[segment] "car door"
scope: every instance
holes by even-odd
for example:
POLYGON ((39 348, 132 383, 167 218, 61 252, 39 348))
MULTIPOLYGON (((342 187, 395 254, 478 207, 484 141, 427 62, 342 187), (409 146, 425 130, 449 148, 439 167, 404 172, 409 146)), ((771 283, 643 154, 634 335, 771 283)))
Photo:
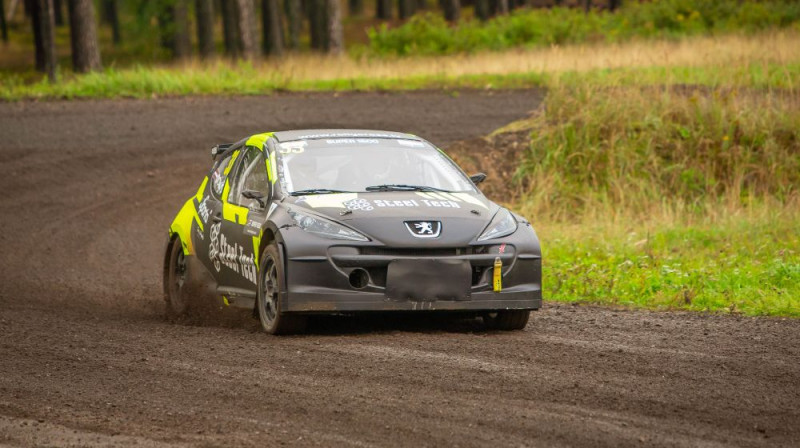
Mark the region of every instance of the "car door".
POLYGON ((198 203, 197 207, 198 213, 204 225, 198 229, 200 238, 196 240, 195 249, 196 255, 214 277, 218 284, 221 284, 225 273, 220 255, 219 237, 222 225, 223 193, 227 187, 228 177, 240 152, 238 150, 230 153, 216 162, 209 175, 203 198, 198 203))
POLYGON ((228 179, 227 187, 223 193, 221 225, 219 239, 220 258, 228 273, 223 283, 219 283, 229 295, 254 296, 257 280, 257 252, 260 239, 261 226, 266 219, 266 211, 269 204, 271 193, 264 153, 256 147, 248 147, 243 150, 228 179))

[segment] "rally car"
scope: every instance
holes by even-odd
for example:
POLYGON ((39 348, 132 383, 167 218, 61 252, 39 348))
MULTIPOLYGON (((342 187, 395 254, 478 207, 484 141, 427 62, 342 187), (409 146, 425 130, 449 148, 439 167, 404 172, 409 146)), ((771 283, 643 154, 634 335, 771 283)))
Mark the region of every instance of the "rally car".
POLYGON ((424 139, 405 133, 363 130, 298 130, 256 134, 237 142, 212 147, 213 166, 193 197, 186 201, 169 228, 169 240, 164 259, 164 292, 169 316, 189 314, 198 304, 198 284, 208 290, 224 305, 252 309, 266 332, 275 334, 303 331, 308 314, 321 313, 335 314, 380 311, 452 311, 481 316, 489 329, 520 330, 528 323, 530 311, 542 307, 540 242, 529 221, 487 199, 476 187, 487 176, 478 174, 468 177, 445 153, 424 139))

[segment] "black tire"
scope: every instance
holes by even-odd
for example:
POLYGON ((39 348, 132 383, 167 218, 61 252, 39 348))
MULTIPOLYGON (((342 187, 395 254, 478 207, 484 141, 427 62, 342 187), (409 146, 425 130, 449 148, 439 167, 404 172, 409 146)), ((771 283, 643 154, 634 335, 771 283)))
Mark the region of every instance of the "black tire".
POLYGON ((286 290, 283 261, 277 244, 273 242, 267 246, 261 256, 259 271, 256 306, 260 322, 264 331, 270 334, 288 334, 301 332, 305 330, 307 321, 305 317, 285 313, 281 308, 280 293, 286 290))
POLYGON ((530 314, 530 310, 501 310, 503 311, 489 312, 485 313, 482 317, 486 328, 490 330, 507 331, 523 330, 529 321, 530 314))
POLYGON ((164 271, 164 288, 167 318, 171 320, 175 320, 187 316, 190 310, 189 294, 187 290, 189 277, 187 260, 184 254, 180 238, 175 237, 170 243, 167 249, 164 271))

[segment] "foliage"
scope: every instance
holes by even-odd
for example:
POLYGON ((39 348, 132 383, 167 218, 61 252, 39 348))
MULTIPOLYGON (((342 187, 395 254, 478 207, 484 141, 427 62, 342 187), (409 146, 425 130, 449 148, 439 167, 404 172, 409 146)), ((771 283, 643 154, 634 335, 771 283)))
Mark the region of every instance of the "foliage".
POLYGON ((751 315, 775 315, 800 317, 800 229, 796 224, 797 216, 758 218, 737 217, 718 224, 682 226, 661 225, 643 226, 634 231, 620 226, 584 226, 580 229, 548 228, 542 232, 544 244, 545 297, 550 300, 670 309, 735 312, 751 315))
POLYGON ((624 87, 597 87, 590 84, 556 86, 549 91, 544 110, 534 120, 531 147, 514 178, 527 187, 523 207, 530 215, 553 220, 567 220, 588 214, 607 217, 638 218, 664 213, 705 215, 716 209, 738 210, 757 203, 773 203, 780 207, 800 203, 800 100, 790 92, 737 89, 624 87))
POLYGON ((466 20, 453 27, 439 15, 433 13, 418 15, 399 27, 391 28, 385 24, 368 31, 370 52, 377 56, 437 55, 523 47, 557 45, 593 41, 606 41, 613 42, 638 37, 648 38, 675 37, 708 33, 744 31, 750 32, 770 28, 797 27, 800 20, 800 3, 788 0, 768 0, 761 2, 733 0, 661 0, 652 2, 625 2, 625 6, 615 14, 598 10, 587 14, 579 9, 560 8, 540 9, 519 9, 509 15, 496 17, 486 22, 466 20))

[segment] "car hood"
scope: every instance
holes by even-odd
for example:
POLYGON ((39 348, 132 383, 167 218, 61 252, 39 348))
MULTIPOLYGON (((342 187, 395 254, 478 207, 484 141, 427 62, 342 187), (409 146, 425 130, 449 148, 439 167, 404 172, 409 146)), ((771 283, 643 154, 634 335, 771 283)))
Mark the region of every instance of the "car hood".
POLYGON ((300 207, 342 223, 364 233, 371 238, 391 247, 455 247, 465 245, 473 241, 487 226, 499 207, 481 194, 417 192, 369 192, 313 195, 289 197, 284 204, 289 207, 300 207), (406 224, 408 221, 441 222, 441 227, 438 238, 414 236, 406 224))

